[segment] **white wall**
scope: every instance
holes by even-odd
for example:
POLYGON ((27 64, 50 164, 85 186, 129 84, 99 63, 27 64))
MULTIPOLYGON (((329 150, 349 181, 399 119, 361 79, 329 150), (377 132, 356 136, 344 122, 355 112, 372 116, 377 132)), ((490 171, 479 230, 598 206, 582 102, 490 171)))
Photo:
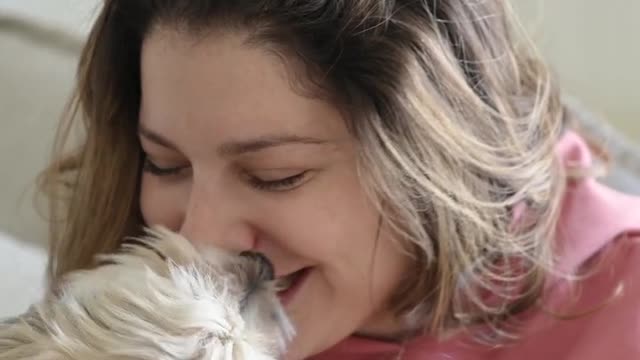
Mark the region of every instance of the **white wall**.
POLYGON ((611 122, 625 131, 629 137, 640 141, 640 0, 513 0, 514 5, 521 15, 523 22, 531 31, 542 52, 548 59, 566 88, 583 99, 595 110, 606 115, 611 122))
POLYGON ((63 29, 82 36, 88 31, 94 15, 102 1, 98 0, 0 0, 0 13, 16 14, 43 22, 54 27, 63 29))

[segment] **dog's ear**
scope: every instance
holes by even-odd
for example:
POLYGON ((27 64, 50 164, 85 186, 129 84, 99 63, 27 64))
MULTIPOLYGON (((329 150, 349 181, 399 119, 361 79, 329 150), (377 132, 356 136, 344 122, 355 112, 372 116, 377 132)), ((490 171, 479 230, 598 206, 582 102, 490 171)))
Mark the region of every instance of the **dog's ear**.
POLYGON ((145 236, 129 239, 129 243, 133 245, 133 241, 137 246, 136 250, 142 250, 141 247, 145 248, 152 251, 157 255, 165 260, 168 258, 178 265, 190 264, 200 258, 198 250, 192 245, 190 241, 185 238, 181 235, 162 226, 157 225, 151 227, 145 228, 145 236))
POLYGON ((189 265, 203 261, 207 263, 223 266, 235 262, 237 254, 212 246, 207 246, 197 247, 189 240, 183 236, 162 226, 156 225, 145 228, 145 236, 129 238, 124 241, 122 246, 125 251, 134 251, 138 255, 142 255, 146 252, 154 252, 160 259, 169 260, 174 264, 180 266, 189 265))
POLYGON ((17 317, 0 319, 0 360, 23 360, 35 358, 42 359, 50 359, 40 353, 42 349, 37 344, 37 339, 44 339, 48 330, 35 305, 33 305, 23 314, 17 317))
POLYGON ((23 340, 18 334, 18 328, 22 326, 22 320, 19 318, 11 318, 9 319, 4 319, 0 320, 0 360, 8 360, 10 359, 15 360, 15 354, 20 351, 20 347, 25 345, 23 340))
POLYGON ((146 266, 158 273, 167 276, 167 262, 180 266, 192 264, 196 262, 200 259, 200 254, 196 248, 186 239, 180 235, 161 226, 154 226, 145 229, 144 235, 135 237, 129 237, 124 239, 119 249, 114 253, 97 255, 95 259, 98 266, 118 265, 116 264, 124 265, 136 263, 140 265, 140 260, 143 259, 146 266))

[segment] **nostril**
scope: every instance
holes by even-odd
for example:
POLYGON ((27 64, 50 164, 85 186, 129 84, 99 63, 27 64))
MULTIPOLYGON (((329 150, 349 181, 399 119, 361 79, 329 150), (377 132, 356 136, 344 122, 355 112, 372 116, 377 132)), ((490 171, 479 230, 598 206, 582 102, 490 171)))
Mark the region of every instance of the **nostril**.
POLYGON ((258 280, 263 281, 271 281, 275 279, 275 272, 274 267, 270 260, 266 256, 261 253, 256 252, 252 251, 244 251, 240 253, 240 256, 250 259, 256 263, 259 267, 258 280))

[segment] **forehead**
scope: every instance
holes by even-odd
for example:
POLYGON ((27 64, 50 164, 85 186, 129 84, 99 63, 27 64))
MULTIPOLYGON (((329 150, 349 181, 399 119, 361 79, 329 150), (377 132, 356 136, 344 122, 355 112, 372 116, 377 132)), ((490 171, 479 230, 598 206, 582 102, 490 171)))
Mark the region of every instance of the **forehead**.
POLYGON ((220 127, 215 133, 223 133, 230 123, 239 128, 242 124, 251 125, 245 129, 257 136, 277 130, 288 132, 311 131, 318 135, 330 136, 345 130, 342 114, 336 107, 324 100, 303 94, 292 86, 294 71, 290 67, 293 62, 284 61, 273 53, 254 44, 249 45, 244 34, 215 32, 203 37, 194 38, 188 34, 158 27, 143 42, 141 61, 141 76, 142 96, 141 121, 146 125, 153 124, 160 127, 188 122, 190 126, 197 128, 201 125, 208 124, 202 131, 211 131, 213 127, 220 127))

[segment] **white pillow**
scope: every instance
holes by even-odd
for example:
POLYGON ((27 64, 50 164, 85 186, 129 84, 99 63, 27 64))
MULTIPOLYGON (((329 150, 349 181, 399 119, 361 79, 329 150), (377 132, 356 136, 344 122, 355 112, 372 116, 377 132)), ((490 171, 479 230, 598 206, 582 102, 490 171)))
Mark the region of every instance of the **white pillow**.
POLYGON ((4 233, 0 233, 0 318, 17 315, 27 310, 29 305, 39 300, 43 294, 45 286, 46 254, 42 249, 28 245, 23 241, 19 241, 4 233))

